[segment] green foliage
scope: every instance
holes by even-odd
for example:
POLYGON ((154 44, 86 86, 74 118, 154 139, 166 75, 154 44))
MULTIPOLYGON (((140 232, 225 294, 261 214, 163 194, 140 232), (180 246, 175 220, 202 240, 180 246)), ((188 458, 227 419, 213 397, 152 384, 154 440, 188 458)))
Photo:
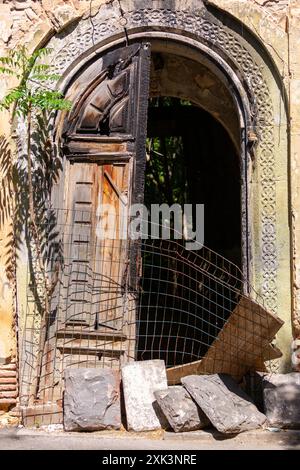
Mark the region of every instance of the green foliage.
POLYGON ((7 247, 7 275, 16 283, 16 274, 17 252, 24 234, 28 252, 28 265, 30 276, 30 288, 35 299, 35 304, 41 316, 41 330, 37 358, 36 376, 33 382, 33 393, 37 398, 43 359, 43 354, 50 315, 51 296, 59 277, 51 277, 51 262, 55 262, 56 270, 60 269, 63 263, 61 245, 56 228, 56 215, 50 204, 51 187, 58 177, 61 167, 60 157, 52 144, 49 114, 54 111, 71 109, 71 102, 65 100, 62 93, 49 86, 60 77, 51 72, 51 66, 40 62, 49 53, 49 49, 40 49, 29 55, 25 45, 9 51, 7 57, 0 57, 0 74, 9 78, 13 77, 18 84, 8 92, 0 103, 0 110, 4 109, 12 112, 13 117, 20 116, 25 122, 27 127, 26 142, 26 149, 24 153, 19 152, 18 158, 13 158, 9 143, 4 139, 0 139, 0 186, 1 190, 0 201, 0 229, 8 219, 12 222, 7 247))
POLYGON ((192 106, 192 103, 188 100, 181 98, 176 98, 169 96, 158 96, 160 97, 152 98, 150 99, 149 104, 150 107, 162 107, 160 106, 167 107, 173 107, 192 106))
POLYGON ((0 103, 0 109, 12 110, 14 115, 26 117, 31 110, 50 111, 70 109, 71 103, 67 100, 65 100, 61 92, 53 90, 49 87, 49 83, 56 81, 60 78, 59 75, 51 73, 51 65, 36 62, 45 56, 51 51, 47 48, 40 49, 30 54, 24 45, 9 51, 7 57, 0 57, 0 74, 9 77, 15 77, 19 84, 10 90, 0 103))
MULTIPOLYGON (((9 142, 1 136, 0 141, 0 229, 10 220, 12 226, 7 245, 7 273, 11 276, 19 247, 20 249, 24 233, 29 252, 33 245, 40 259, 40 267, 48 267, 49 255, 49 250, 56 250, 57 258, 61 254, 54 235, 55 229, 55 215, 49 204, 49 198, 52 186, 61 169, 61 163, 60 156, 56 153, 51 141, 51 130, 49 122, 49 113, 54 111, 70 109, 71 102, 65 100, 61 92, 50 88, 50 84, 59 79, 59 75, 51 73, 51 66, 41 62, 51 51, 47 48, 40 49, 30 54, 24 45, 9 51, 6 57, 0 57, 0 75, 7 78, 15 78, 17 85, 9 90, 0 103, 0 109, 12 111, 13 117, 20 116, 27 122, 27 127, 30 131, 27 136, 27 153, 19 153, 18 158, 14 158, 9 142), (49 236, 53 241, 50 245, 45 243, 45 239, 49 240, 49 236)), ((34 270, 31 266, 31 285, 35 284, 35 275, 34 270)))
POLYGON ((166 203, 170 205, 174 203, 183 204, 186 202, 186 197, 187 183, 185 171, 182 136, 171 136, 169 137, 155 137, 147 139, 147 152, 148 156, 145 185, 145 197, 146 201, 151 201, 151 203, 166 203))
MULTIPOLYGON (((145 181, 145 201, 158 204, 165 203, 171 205, 175 203, 182 205, 187 202, 187 195, 188 185, 186 167, 186 162, 184 156, 183 143, 183 139, 182 135, 176 135, 172 136, 163 136, 148 138, 146 143, 147 153, 146 178, 145 181)), ((174 111, 180 113, 184 106, 192 106, 189 101, 166 96, 162 97, 152 98, 149 103, 149 107, 156 107, 165 108, 172 107, 174 111)))

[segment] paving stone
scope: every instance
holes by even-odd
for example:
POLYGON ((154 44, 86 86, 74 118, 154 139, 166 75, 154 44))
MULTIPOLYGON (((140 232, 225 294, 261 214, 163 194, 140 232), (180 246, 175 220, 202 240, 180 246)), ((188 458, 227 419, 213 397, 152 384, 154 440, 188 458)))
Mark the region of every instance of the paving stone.
POLYGON ((270 426, 282 428, 300 428, 300 374, 296 372, 292 373, 282 374, 270 374, 263 377, 263 383, 264 409, 270 426))
POLYGON ((155 397, 160 408, 167 420, 171 428, 176 432, 192 431, 201 429, 207 426, 210 422, 206 416, 197 405, 185 388, 181 386, 172 386, 167 389, 154 392, 155 397))
POLYGON ((237 433, 258 428, 262 426, 266 420, 265 415, 259 412, 249 396, 241 389, 231 376, 224 374, 214 374, 210 375, 195 375, 187 376, 181 379, 182 383, 187 390, 218 431, 225 433, 237 433))
POLYGON ((154 394, 155 391, 162 390, 167 388, 167 382, 165 365, 163 360, 147 360, 145 361, 139 361, 127 364, 122 367, 122 378, 127 424, 128 430, 138 431, 147 431, 159 429, 167 424, 159 412, 154 394))
POLYGON ((92 431, 108 429, 120 429, 121 423, 120 400, 120 380, 119 373, 110 369, 93 369, 81 368, 79 369, 67 369, 65 372, 64 414, 64 427, 66 431, 92 431))

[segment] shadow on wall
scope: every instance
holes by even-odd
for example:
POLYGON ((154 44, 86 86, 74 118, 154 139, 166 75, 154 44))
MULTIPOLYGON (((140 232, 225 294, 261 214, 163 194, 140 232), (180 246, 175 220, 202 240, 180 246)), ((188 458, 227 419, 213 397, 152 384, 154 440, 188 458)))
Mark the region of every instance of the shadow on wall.
MULTIPOLYGON (((0 180, 0 230, 9 224, 10 228, 7 238, 7 242, 4 248, 6 275, 9 280, 15 278, 16 264, 18 260, 18 254, 22 245, 24 234, 28 253, 30 276, 30 288, 38 305, 41 304, 35 270, 35 255, 33 251, 29 214, 28 183, 27 155, 24 151, 21 140, 17 140, 18 154, 17 159, 13 154, 9 143, 3 136, 0 141, 0 169, 2 176, 0 180)), ((34 202, 36 217, 39 228, 39 234, 44 262, 51 269, 50 262, 55 264, 61 255, 60 244, 57 239, 55 211, 51 208, 50 199, 51 190, 58 177, 62 167, 61 158, 54 148, 50 135, 49 117, 45 115, 39 115, 32 135, 31 158, 33 170, 32 175, 32 181, 34 189, 34 202)), ((7 286, 0 281, 0 296, 7 286)))
MULTIPOLYGON (((40 256, 38 256, 37 247, 34 242, 32 222, 30 218, 29 203, 29 188, 28 155, 23 140, 24 136, 19 137, 16 142, 16 154, 10 143, 4 136, 0 138, 0 230, 8 231, 3 255, 5 260, 4 275, 13 285, 16 281, 16 275, 18 259, 22 248, 26 244, 28 260, 28 292, 34 299, 36 310, 42 319, 44 312, 45 295, 52 295, 46 291, 43 281, 46 275, 51 285, 51 278, 53 270, 53 265, 62 264, 61 246, 56 229, 56 220, 55 211, 51 208, 50 198, 51 190, 58 177, 62 167, 61 158, 54 147, 50 135, 52 129, 49 123, 49 115, 42 113, 36 117, 31 136, 30 156, 32 169, 31 179, 34 190, 34 209, 38 231, 40 256), (45 270, 41 274, 41 268, 45 270)), ((7 285, 0 282, 0 294, 5 291, 7 285)), ((0 310, 1 333, 3 332, 1 311, 0 310)))

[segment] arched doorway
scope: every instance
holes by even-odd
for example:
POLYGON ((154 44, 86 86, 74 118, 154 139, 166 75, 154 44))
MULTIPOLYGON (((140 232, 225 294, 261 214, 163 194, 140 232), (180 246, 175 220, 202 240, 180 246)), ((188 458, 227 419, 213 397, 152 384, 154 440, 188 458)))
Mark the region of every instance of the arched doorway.
MULTIPOLYGON (((150 213, 152 204, 170 206, 178 204, 182 207, 186 204, 204 204, 204 245, 235 264, 237 268, 242 269, 241 184, 241 163, 239 146, 220 122, 226 122, 233 135, 238 135, 236 111, 230 97, 221 81, 203 64, 181 56, 172 53, 166 53, 157 42, 152 47, 149 105, 148 109, 147 154, 144 203, 150 213), (226 121, 224 102, 233 114, 226 121), (220 105, 214 109, 217 99, 220 105)), ((200 308, 204 298, 199 297, 199 287, 192 281, 178 259, 176 263, 169 259, 161 269, 161 253, 159 249, 162 243, 160 239, 144 250, 142 287, 143 293, 139 307, 136 353, 138 359, 161 358, 169 366, 196 360, 204 355, 217 332, 214 326, 223 322, 213 317, 214 305, 206 299, 206 307, 200 308), (155 243, 157 247, 157 254, 153 254, 155 243), (162 302, 156 301, 159 296, 162 302)), ((212 288, 206 295, 213 297, 212 288)), ((221 303, 215 296, 214 301, 221 303)))
MULTIPOLYGON (((173 312, 179 311, 166 301, 162 313, 143 308, 146 273, 142 274, 144 263, 141 244, 128 236, 127 225, 130 220, 130 205, 138 203, 153 203, 146 160, 147 114, 149 118, 148 138, 174 137, 172 127, 178 138, 174 150, 178 154, 180 145, 183 150, 182 165, 176 164, 176 177, 183 176, 181 183, 170 182, 165 186, 169 194, 174 194, 185 187, 186 197, 181 198, 181 204, 206 204, 205 237, 210 245, 201 262, 206 262, 212 253, 227 263, 228 276, 233 276, 242 291, 243 279, 242 270, 247 271, 247 240, 242 232, 242 206, 246 204, 246 183, 243 179, 244 157, 241 153, 241 124, 245 109, 237 107, 236 99, 221 79, 222 73, 215 68, 209 69, 207 58, 198 61, 186 56, 186 48, 170 43, 166 54, 162 41, 137 41, 128 46, 116 46, 87 62, 71 81, 66 95, 73 103, 71 112, 60 115, 56 125, 57 137, 63 150, 63 170, 52 195, 52 204, 57 213, 58 244, 62 246, 63 268, 59 273, 60 278, 52 297, 52 305, 42 360, 37 369, 39 373, 39 397, 47 398, 60 391, 64 369, 71 367, 120 367, 122 363, 142 357, 164 358, 168 367, 202 358, 237 302, 237 296, 215 280, 209 279, 208 294, 203 295, 203 288, 207 289, 200 274, 199 286, 191 289, 183 280, 183 286, 190 293, 200 290, 185 308, 186 318, 173 312), (169 106, 160 109, 152 105, 159 95, 172 97, 171 114, 178 114, 174 125, 167 116, 169 106), (182 76, 172 76, 172 68, 180 69, 180 63, 184 69, 182 76), (161 323, 166 335, 152 328, 161 323), (115 218, 111 227, 111 209, 115 218), (167 119, 164 125, 160 126, 160 119, 167 119), (52 388, 55 382, 58 386, 57 392, 52 388), (165 135, 160 133, 165 126, 165 135)), ((161 284, 158 292, 151 288, 147 306, 152 295, 163 295, 161 284)), ((164 282, 174 289, 174 280, 167 278, 164 282)), ((157 203, 164 203, 163 191, 157 203)), ((214 270, 218 266, 209 259, 214 270)), ((178 270, 185 270, 185 261, 178 270)), ((172 195, 166 202, 172 204, 172 195)), ((161 269, 158 275, 163 282, 161 269)), ((184 296, 181 292, 180 303, 184 296)))
MULTIPOLYGON (((143 250, 139 242, 124 234, 124 219, 130 222, 129 205, 143 202, 146 193, 146 203, 165 203, 162 191, 158 201, 152 200, 146 161, 147 113, 149 118, 148 138, 174 137, 172 127, 179 138, 173 150, 178 153, 181 145, 183 150, 182 165, 176 164, 176 179, 181 173, 182 183, 169 182, 165 187, 173 195, 185 187, 186 197, 181 198, 181 204, 202 204, 206 205, 205 241, 220 259, 227 256, 230 276, 233 270, 239 274, 238 282, 243 283, 243 276, 240 270, 245 268, 243 252, 248 242, 242 236, 242 207, 247 198, 241 191, 242 167, 240 118, 235 100, 218 74, 207 65, 185 56, 183 50, 175 44, 173 52, 162 53, 163 45, 161 41, 151 43, 135 42, 128 46, 113 47, 87 63, 69 84, 67 98, 72 100, 74 106, 66 116, 61 115, 57 130, 63 150, 63 172, 52 196, 53 205, 57 210, 57 222, 63 248, 64 268, 60 274, 61 278, 52 300, 52 318, 45 350, 46 357, 56 357, 56 371, 44 370, 46 389, 52 374, 62 373, 68 367, 119 367, 124 362, 147 356, 147 349, 151 358, 164 357, 168 366, 201 358, 232 311, 234 301, 231 294, 215 280, 210 280, 208 299, 201 286, 201 309, 191 313, 191 305, 197 305, 198 299, 190 300, 185 309, 187 316, 184 320, 173 312, 177 310, 167 303, 158 323, 150 310, 143 310, 147 333, 142 332, 143 318, 139 313, 146 297, 140 296, 148 276, 142 274, 143 264, 143 250), (167 116, 169 106, 161 108, 152 105, 160 94, 165 105, 169 94, 173 97, 170 112, 177 115, 174 125, 167 116), (168 331, 166 342, 162 334, 151 330, 153 323, 158 324, 163 321, 168 331), (170 83, 172 68, 178 68, 178 61, 183 65, 186 75, 174 77, 170 83), (113 209, 116 223, 112 230, 110 213, 113 209), (174 327, 182 340, 174 342, 174 327), (142 345, 142 337, 147 338, 147 345, 142 345), (186 342, 193 336, 193 340, 189 347, 186 342), (225 312, 216 314, 216 307, 225 312), (195 330, 202 331, 203 340, 195 330), (166 135, 160 135, 164 126, 166 135), (168 121, 161 125, 161 118, 168 121)), ((167 283, 174 289, 174 282, 168 278, 167 283)), ((171 205, 174 196, 165 201, 171 205)))
MULTIPOLYGON (((204 204, 204 245, 241 269, 241 223, 240 168, 239 156, 227 132, 220 123, 207 112, 185 100, 169 97, 157 97, 149 100, 148 121, 147 159, 145 175, 145 190, 144 203, 150 214, 152 205, 166 204, 170 207, 189 204, 194 208, 196 204, 204 204)), ((173 272, 171 277, 167 266, 159 270, 161 254, 159 250, 162 240, 152 241, 152 246, 157 246, 157 253, 149 260, 149 250, 143 250, 143 273, 144 277, 141 281, 143 292, 139 308, 137 343, 137 359, 163 359, 168 367, 203 357, 217 332, 214 327, 218 322, 212 316, 213 309, 211 305, 201 312, 200 305, 202 301, 197 294, 201 291, 187 274, 183 275, 184 269, 179 260, 175 263, 172 257, 168 264, 173 272), (157 296, 161 296, 161 305, 157 300, 157 296), (190 339, 187 346, 185 338, 190 339)), ((208 298, 212 293, 206 292, 208 306, 208 298)), ((223 302, 226 302, 225 290, 223 302)))
MULTIPOLYGON (((189 11, 165 10, 164 2, 156 2, 160 5, 157 11, 152 8, 146 10, 135 7, 129 6, 126 11, 127 27, 131 45, 145 41, 151 43, 153 53, 173 54, 175 60, 184 58, 205 66, 210 73, 198 74, 197 80, 188 82, 181 78, 181 83, 194 85, 199 92, 191 95, 196 97, 192 104, 208 111, 226 130, 239 156, 240 173, 241 259, 240 265, 246 278, 254 278, 261 291, 266 293, 267 304, 276 311, 277 305, 276 281, 277 275, 276 252, 276 214, 274 210, 274 189, 272 185, 275 180, 272 171, 274 161, 273 140, 270 121, 272 105, 265 72, 260 65, 264 61, 253 53, 250 45, 229 28, 225 28, 202 8, 198 10, 192 5, 189 11), (254 174, 258 181, 261 176, 260 165, 268 175, 267 179, 262 178, 262 189, 257 192, 260 219, 256 218, 251 226, 248 220, 249 200, 253 195, 248 193, 249 174, 248 167, 252 171, 250 154, 257 137, 260 132, 259 149, 263 156, 256 166, 260 170, 254 174), (219 96, 213 101, 213 83, 211 89, 211 74, 218 79, 220 93, 225 92, 226 97, 219 96), (262 265, 258 260, 261 251, 262 265), (268 133, 261 129, 268 126, 268 133)), ((64 149, 64 169, 61 181, 82 163, 83 156, 89 162, 93 181, 106 181, 106 190, 114 198, 130 194, 127 188, 133 188, 136 200, 140 200, 144 192, 143 181, 134 179, 137 173, 131 164, 136 156, 137 168, 142 174, 145 164, 140 157, 144 151, 132 134, 124 132, 126 126, 122 128, 122 112, 114 115, 114 132, 123 132, 123 140, 112 134, 108 135, 107 123, 101 127, 102 141, 94 134, 88 146, 84 136, 86 128, 79 132, 75 140, 70 139, 64 149), (107 159, 102 162, 110 167, 100 169, 96 160, 100 153, 107 159), (115 178, 120 182, 128 181, 123 186, 115 183, 115 178), (95 149, 100 142, 102 146, 101 152, 95 149), (76 140, 77 149, 73 146, 76 140)), ((83 20, 80 26, 58 38, 62 44, 67 44, 67 53, 58 48, 54 38, 53 62, 58 71, 63 73, 61 87, 75 103, 77 97, 72 93, 93 78, 101 71, 101 59, 111 51, 127 46, 123 28, 112 13, 116 5, 103 6, 100 17, 92 20, 96 28, 91 32, 89 20, 83 20)), ((184 96, 179 87, 179 95, 170 92, 164 93, 160 88, 159 75, 160 65, 158 60, 156 66, 157 76, 152 76, 150 96, 169 96, 191 100, 191 96, 184 96)), ((57 141, 61 144, 61 135, 65 145, 65 116, 61 115, 55 124, 57 141)), ((56 348, 57 328, 57 324, 49 334, 49 338, 54 338, 49 354, 56 348)), ((144 95, 146 81, 135 87, 135 97, 144 95)), ((61 357, 58 353, 56 364, 60 364, 56 381, 60 379, 65 365, 61 365, 61 357)), ((79 184, 93 182, 84 179, 88 174, 81 167, 79 184)), ((111 362, 120 359, 120 347, 116 354, 112 351, 111 362)), ((146 129, 138 135, 141 143, 146 141, 146 129)), ((81 219, 85 230, 80 234, 88 238, 86 221, 81 219)), ((130 342, 133 352, 136 334, 132 333, 130 342)), ((98 296, 99 290, 98 278, 93 281, 98 296)), ((117 300, 111 310, 115 312, 120 308, 117 300)), ((109 304, 110 300, 105 291, 103 301, 109 304)), ((133 123, 140 113, 136 113, 128 122, 133 123)), ((78 95, 79 100, 82 105, 86 95, 78 95)), ((94 326, 96 312, 89 316, 94 326)), ((121 342, 124 338, 114 332, 114 336, 121 342)), ((90 114, 95 117, 98 111, 96 106, 90 114)), ((136 313, 127 304, 126 312, 136 313)), ((146 115, 144 108, 143 118, 138 121, 140 126, 146 115)), ((71 299, 70 289, 64 299, 71 299)), ((91 202, 80 199, 79 204, 91 202)), ((136 300, 129 297, 129 305, 136 300)), ((85 195, 90 193, 86 184, 85 195)), ((143 67, 143 71, 148 73, 147 67, 143 67)), ((107 341, 108 335, 100 341, 107 341)), ((174 84, 176 77, 171 75, 174 84)), ((70 194, 76 194, 71 188, 70 194)), ((117 92, 122 92, 122 85, 117 92)), ((72 240, 67 244, 72 247, 72 240)))

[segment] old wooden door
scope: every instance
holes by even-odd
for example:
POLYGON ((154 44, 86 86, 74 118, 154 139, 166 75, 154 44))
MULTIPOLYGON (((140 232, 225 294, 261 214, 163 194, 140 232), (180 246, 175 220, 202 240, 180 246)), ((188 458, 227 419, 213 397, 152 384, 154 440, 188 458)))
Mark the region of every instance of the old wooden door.
POLYGON ((54 192, 52 201, 57 210, 57 224, 63 247, 63 265, 52 301, 53 325, 49 336, 53 337, 52 345, 62 369, 75 364, 118 367, 121 361, 134 360, 135 348, 135 293, 128 290, 128 274, 131 264, 140 262, 130 256, 126 227, 129 203, 142 202, 145 160, 145 148, 150 58, 149 45, 140 43, 117 49, 104 55, 85 68, 70 86, 67 96, 74 103, 71 111, 62 120, 62 139, 64 160, 62 176, 54 192))
POLYGON ((123 314, 122 310, 127 258, 129 250, 126 229, 126 221, 128 210, 128 203, 131 179, 131 162, 115 162, 111 164, 99 163, 76 163, 71 164, 68 170, 68 184, 66 190, 66 201, 68 209, 64 213, 64 235, 63 239, 64 253, 63 285, 66 290, 65 317, 66 325, 79 326, 87 326, 97 329, 104 326, 114 330, 121 330, 123 321, 123 314))

